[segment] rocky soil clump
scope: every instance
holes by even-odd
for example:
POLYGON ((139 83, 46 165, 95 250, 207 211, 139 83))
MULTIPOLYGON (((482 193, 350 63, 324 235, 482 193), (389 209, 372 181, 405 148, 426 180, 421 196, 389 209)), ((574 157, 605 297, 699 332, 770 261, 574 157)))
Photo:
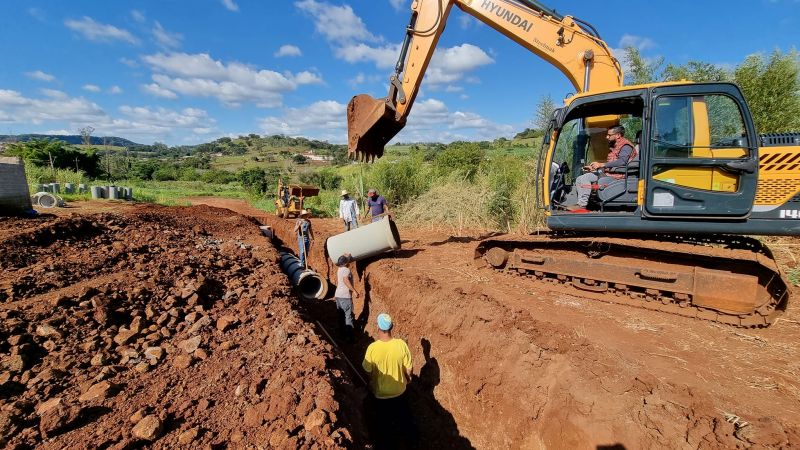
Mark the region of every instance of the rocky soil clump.
POLYGON ((340 448, 359 444, 338 401, 338 389, 351 383, 334 359, 333 351, 299 315, 291 289, 277 265, 277 252, 248 220, 229 211, 207 207, 175 208, 140 206, 128 212, 62 217, 45 216, 35 219, 0 219, 0 390, 0 445, 9 448, 130 448, 144 445, 152 447, 216 448, 229 445, 286 448, 340 448))

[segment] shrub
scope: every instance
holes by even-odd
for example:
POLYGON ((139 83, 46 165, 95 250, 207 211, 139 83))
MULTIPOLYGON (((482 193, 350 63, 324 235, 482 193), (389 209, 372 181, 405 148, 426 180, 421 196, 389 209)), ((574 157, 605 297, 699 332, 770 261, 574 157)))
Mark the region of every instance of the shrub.
POLYGON ((485 157, 485 152, 477 143, 463 142, 456 142, 447 147, 445 150, 437 154, 433 162, 437 175, 441 176, 445 176, 453 173, 457 173, 466 180, 472 181, 480 169, 485 157))
POLYGON ((236 175, 230 172, 223 170, 215 169, 211 169, 204 172, 200 177, 201 181, 206 183, 219 184, 227 184, 232 182, 237 181, 236 175))
POLYGON ((271 191, 277 184, 277 180, 281 173, 275 168, 250 168, 241 170, 237 173, 237 177, 245 190, 252 194, 260 195, 271 191))
POLYGON ((174 167, 163 165, 153 172, 152 179, 156 181, 173 181, 177 179, 177 171, 174 167))
POLYGON ((318 171, 299 174, 299 179, 301 183, 314 185, 320 187, 321 189, 332 190, 338 189, 341 185, 343 177, 339 175, 333 169, 323 169, 318 171))

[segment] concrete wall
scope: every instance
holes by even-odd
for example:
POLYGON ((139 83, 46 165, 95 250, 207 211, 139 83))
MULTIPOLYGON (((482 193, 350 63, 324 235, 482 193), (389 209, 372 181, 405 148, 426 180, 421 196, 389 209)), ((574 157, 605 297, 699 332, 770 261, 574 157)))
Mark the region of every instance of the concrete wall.
POLYGON ((4 213, 24 211, 32 208, 28 186, 23 164, 21 159, 17 157, 0 157, 0 214, 4 213))

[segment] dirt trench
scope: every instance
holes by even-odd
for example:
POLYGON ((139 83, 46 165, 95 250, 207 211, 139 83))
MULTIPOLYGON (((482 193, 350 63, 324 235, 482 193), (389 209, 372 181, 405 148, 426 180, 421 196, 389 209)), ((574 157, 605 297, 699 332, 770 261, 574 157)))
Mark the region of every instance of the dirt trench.
POLYGON ((353 405, 354 387, 343 361, 304 314, 284 274, 278 269, 276 249, 262 237, 254 221, 226 210, 208 207, 170 208, 140 205, 97 214, 93 208, 76 208, 80 214, 44 215, 31 219, 0 218, 0 444, 5 448, 210 448, 348 448, 365 446, 366 438, 359 409, 353 405))
MULTIPOLYGON (((364 333, 348 353, 358 361, 375 330, 374 319, 379 312, 391 312, 397 323, 397 333, 408 342, 414 355, 415 377, 409 388, 423 443, 430 448, 783 448, 800 445, 798 372, 797 311, 791 308, 786 322, 764 330, 741 331, 716 324, 664 316, 654 312, 548 292, 512 276, 494 272, 471 258, 478 238, 454 238, 435 233, 407 232, 403 251, 356 264, 356 273, 367 298, 356 303, 357 322, 364 333)), ((322 242, 326 236, 340 232, 338 220, 314 220, 318 240, 312 251, 311 266, 332 278, 333 264, 325 258, 322 242)), ((281 238, 292 243, 291 223, 266 217, 281 238)))

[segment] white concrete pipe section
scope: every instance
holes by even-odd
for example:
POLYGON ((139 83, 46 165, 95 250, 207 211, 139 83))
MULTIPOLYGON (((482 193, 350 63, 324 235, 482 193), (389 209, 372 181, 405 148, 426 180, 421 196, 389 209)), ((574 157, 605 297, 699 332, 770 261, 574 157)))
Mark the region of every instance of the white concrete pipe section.
POLYGON ((299 291, 302 297, 309 299, 323 299, 327 296, 328 286, 327 280, 315 272, 310 270, 306 270, 297 257, 288 252, 280 252, 280 267, 287 275, 292 283, 299 291))
POLYGON ((328 238, 326 242, 326 248, 331 260, 335 263, 341 255, 348 253, 352 254, 352 259, 357 261, 363 259, 386 252, 399 249, 401 245, 399 233, 395 224, 388 216, 384 216, 381 220, 328 238))

